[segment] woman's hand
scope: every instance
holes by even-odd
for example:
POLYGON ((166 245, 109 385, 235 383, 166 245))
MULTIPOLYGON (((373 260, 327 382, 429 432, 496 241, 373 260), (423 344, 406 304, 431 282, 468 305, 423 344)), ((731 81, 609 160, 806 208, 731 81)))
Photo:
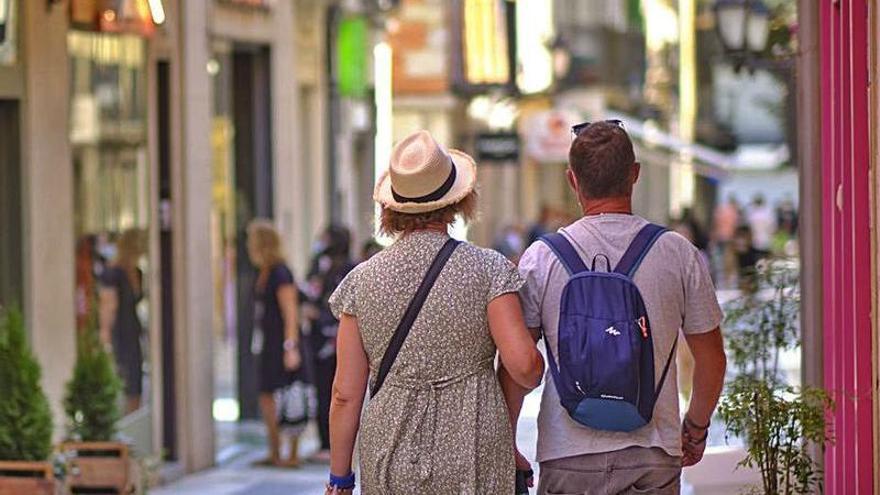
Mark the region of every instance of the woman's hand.
POLYGON ((325 495, 346 495, 353 494, 353 488, 349 488, 343 489, 327 485, 325 492, 325 495))
POLYGON ((298 348, 294 347, 295 348, 285 349, 284 356, 284 366, 287 371, 295 371, 299 369, 302 363, 302 358, 298 348))
POLYGON ((515 461, 516 469, 521 470, 527 470, 531 469, 531 465, 527 458, 520 453, 517 448, 515 451, 515 461))
MULTIPOLYGON (((527 458, 520 453, 517 448, 515 450, 515 467, 517 471, 529 472, 533 473, 532 469, 530 463, 527 458)), ((526 478, 525 482, 527 487, 530 488, 534 487, 534 475, 526 478)))

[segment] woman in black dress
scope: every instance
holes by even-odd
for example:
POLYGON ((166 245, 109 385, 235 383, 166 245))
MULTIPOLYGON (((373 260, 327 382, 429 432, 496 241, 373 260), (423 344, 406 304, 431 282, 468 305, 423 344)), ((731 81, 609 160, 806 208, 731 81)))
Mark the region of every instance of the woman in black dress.
POLYGON ((254 220, 248 227, 248 251, 251 261, 259 270, 255 288, 254 335, 252 341, 252 350, 257 356, 260 407, 269 437, 270 455, 261 464, 292 467, 298 465, 298 434, 291 434, 289 458, 283 462, 280 453, 280 433, 275 393, 300 378, 302 358, 299 349, 300 336, 297 311, 298 297, 292 273, 285 264, 281 251, 280 236, 272 224, 265 220, 254 220))
POLYGON ((142 281, 143 275, 137 265, 144 252, 142 234, 140 230, 128 230, 121 235, 117 242, 117 254, 113 263, 107 266, 100 276, 101 286, 99 292, 100 336, 103 344, 112 350, 117 366, 117 371, 124 384, 124 390, 126 398, 125 413, 128 414, 141 408, 143 356, 141 342, 143 330, 141 322, 137 314, 137 305, 143 297, 142 281))

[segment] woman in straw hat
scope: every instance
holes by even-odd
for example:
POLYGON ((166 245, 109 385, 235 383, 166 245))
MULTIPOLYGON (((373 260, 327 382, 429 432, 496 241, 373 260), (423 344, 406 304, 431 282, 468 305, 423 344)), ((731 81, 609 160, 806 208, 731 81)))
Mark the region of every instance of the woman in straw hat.
POLYGON ((398 238, 395 243, 352 271, 330 299, 331 308, 341 321, 338 336, 338 362, 331 413, 331 473, 327 493, 350 493, 356 483, 351 468, 355 439, 358 435, 362 494, 511 494, 514 489, 514 451, 511 425, 501 386, 535 387, 543 373, 543 360, 525 326, 517 293, 523 283, 514 266, 498 253, 450 240, 446 230, 457 216, 470 221, 476 209, 476 173, 474 159, 461 152, 442 148, 425 130, 406 137, 393 149, 389 171, 379 180, 373 197, 381 206, 381 230, 398 238), (361 409, 369 379, 371 399, 361 419, 361 409), (500 366, 496 376, 494 365, 496 351, 500 351, 500 366), (417 294, 425 296, 420 310, 417 294), (437 276, 432 286, 429 274, 437 276))

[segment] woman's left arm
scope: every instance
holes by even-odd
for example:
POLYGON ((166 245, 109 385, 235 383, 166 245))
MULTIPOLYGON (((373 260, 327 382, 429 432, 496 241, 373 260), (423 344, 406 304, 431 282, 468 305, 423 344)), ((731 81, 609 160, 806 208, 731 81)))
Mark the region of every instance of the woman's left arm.
POLYGON ((368 380, 369 368, 368 358, 363 346, 357 319, 353 315, 343 314, 340 322, 337 339, 337 368, 333 386, 330 416, 331 474, 341 477, 350 474, 354 447, 360 422, 360 418, 368 380))
POLYGON ((276 295, 282 314, 284 322, 285 345, 284 359, 285 367, 289 370, 297 370, 301 365, 302 360, 299 348, 298 313, 298 296, 296 288, 293 284, 282 284, 277 290, 276 295))

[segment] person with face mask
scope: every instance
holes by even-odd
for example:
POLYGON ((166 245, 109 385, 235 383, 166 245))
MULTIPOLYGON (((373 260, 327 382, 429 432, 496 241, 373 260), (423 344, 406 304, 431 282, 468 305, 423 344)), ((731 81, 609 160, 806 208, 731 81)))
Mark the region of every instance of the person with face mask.
POLYGON ((320 451, 314 456, 314 460, 329 462, 330 439, 329 434, 329 414, 332 389, 336 366, 336 336, 339 322, 332 314, 328 301, 330 296, 341 282, 355 266, 351 256, 351 237, 348 229, 339 225, 333 224, 327 227, 314 247, 315 251, 307 278, 308 286, 305 291, 305 299, 304 312, 309 324, 308 342, 312 380, 317 392, 317 418, 320 441, 320 451))

